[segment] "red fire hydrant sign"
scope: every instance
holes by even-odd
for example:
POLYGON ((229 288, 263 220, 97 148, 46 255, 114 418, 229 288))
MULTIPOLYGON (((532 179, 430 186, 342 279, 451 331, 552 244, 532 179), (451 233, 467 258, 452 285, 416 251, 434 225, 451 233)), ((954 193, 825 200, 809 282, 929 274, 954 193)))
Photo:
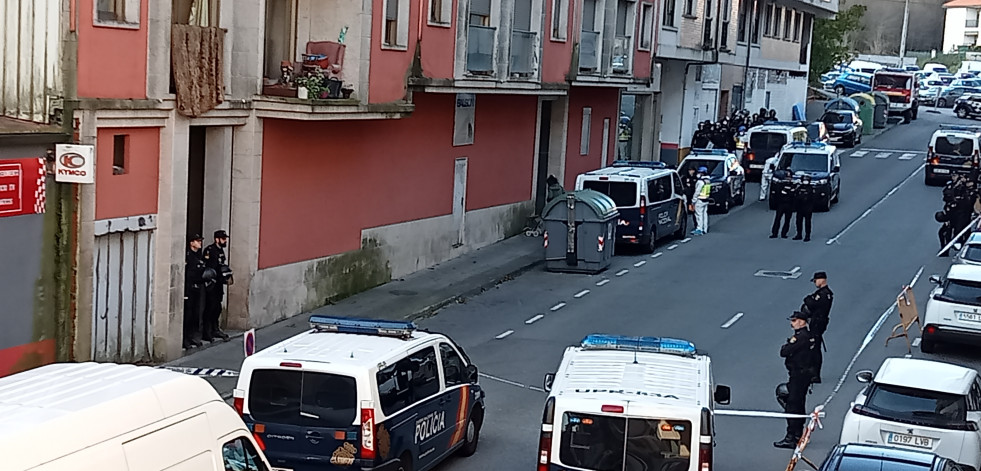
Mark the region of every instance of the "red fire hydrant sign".
POLYGON ((39 214, 44 213, 46 172, 43 158, 29 158, 26 159, 0 160, 0 217, 6 217, 30 214, 39 214))

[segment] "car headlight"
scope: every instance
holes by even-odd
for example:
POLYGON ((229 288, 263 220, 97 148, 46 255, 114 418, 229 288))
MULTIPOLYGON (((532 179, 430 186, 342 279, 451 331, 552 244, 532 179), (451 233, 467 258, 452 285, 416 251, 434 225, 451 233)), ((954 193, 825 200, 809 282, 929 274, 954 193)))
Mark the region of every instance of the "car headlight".
POLYGON ((816 184, 821 185, 823 185, 829 183, 829 179, 820 179, 816 181, 816 184))

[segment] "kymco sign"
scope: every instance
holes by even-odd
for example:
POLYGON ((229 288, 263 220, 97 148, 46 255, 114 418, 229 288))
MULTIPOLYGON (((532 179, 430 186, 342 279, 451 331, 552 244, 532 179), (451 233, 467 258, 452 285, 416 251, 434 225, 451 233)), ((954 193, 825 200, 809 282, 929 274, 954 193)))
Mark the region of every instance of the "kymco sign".
POLYGON ((56 145, 55 174, 55 181, 69 183, 85 183, 89 184, 94 183, 94 150, 93 146, 87 145, 56 145))

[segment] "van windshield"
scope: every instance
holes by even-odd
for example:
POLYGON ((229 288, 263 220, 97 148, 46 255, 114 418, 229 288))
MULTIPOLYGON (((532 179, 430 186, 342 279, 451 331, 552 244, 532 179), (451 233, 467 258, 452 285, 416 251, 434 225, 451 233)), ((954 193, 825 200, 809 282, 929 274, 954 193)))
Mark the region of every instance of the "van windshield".
POLYGON ((691 421, 617 417, 569 412, 563 415, 560 449, 560 461, 567 466, 595 471, 637 471, 679 469, 688 469, 691 456, 691 421))
POLYGON ((719 160, 697 159, 685 159, 682 164, 681 168, 679 169, 679 173, 687 176, 689 168, 693 168, 697 171, 698 167, 706 167, 709 175, 713 177, 724 177, 725 166, 720 164, 723 162, 719 160))
POLYGON ((637 185, 632 182, 615 182, 590 180, 583 183, 583 188, 600 192, 610 197, 618 207, 632 207, 637 205, 637 185))
POLYGON ((893 89, 904 89, 911 88, 912 76, 902 75, 876 74, 874 77, 874 86, 878 88, 879 87, 893 89))
POLYGON ((355 420, 357 409, 357 393, 355 379, 347 376, 324 373, 275 369, 263 369, 254 371, 250 383, 248 403, 250 413, 256 421, 307 427, 343 428, 351 427, 355 420))
POLYGON ((787 142, 787 138, 785 134, 768 132, 756 132, 751 135, 750 140, 749 147, 754 150, 772 152, 774 153, 780 150, 787 142))
POLYGON ((941 155, 970 156, 974 150, 973 140, 952 135, 936 137, 935 152, 941 155))
POLYGON ((799 153, 785 152, 781 156, 777 165, 777 169, 782 170, 788 170, 793 173, 800 172, 828 172, 828 158, 826 154, 808 153, 799 153))

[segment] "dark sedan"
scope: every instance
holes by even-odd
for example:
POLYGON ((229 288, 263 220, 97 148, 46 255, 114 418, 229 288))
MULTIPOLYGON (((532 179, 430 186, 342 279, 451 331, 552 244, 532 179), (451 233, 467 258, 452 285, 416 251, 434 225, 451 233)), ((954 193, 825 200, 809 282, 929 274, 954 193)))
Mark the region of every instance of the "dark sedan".
POLYGON ((829 454, 820 468, 820 471, 964 471, 964 468, 950 460, 926 451, 918 451, 888 446, 859 444, 837 445, 829 454))
POLYGON ((976 118, 981 116, 981 95, 975 94, 968 94, 957 99, 953 110, 956 116, 963 119, 970 118, 976 118))
POLYGON ((852 147, 861 142, 863 123, 854 111, 848 110, 830 110, 825 112, 819 121, 824 122, 828 129, 831 143, 840 143, 848 147, 852 147))

